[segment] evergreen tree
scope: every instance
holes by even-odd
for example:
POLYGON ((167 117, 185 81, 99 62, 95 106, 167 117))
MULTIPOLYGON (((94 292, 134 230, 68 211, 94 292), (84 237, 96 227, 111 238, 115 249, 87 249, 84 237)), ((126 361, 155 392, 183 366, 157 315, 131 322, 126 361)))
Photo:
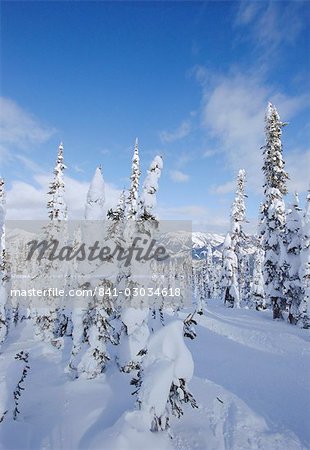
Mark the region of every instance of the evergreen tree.
POLYGON ((95 378, 105 370, 107 364, 110 359, 108 348, 108 343, 116 344, 117 342, 114 336, 114 329, 111 324, 111 317, 113 317, 115 310, 113 303, 113 298, 107 292, 112 292, 113 286, 112 282, 105 280, 97 287, 99 288, 98 293, 102 289, 108 294, 102 295, 96 295, 94 298, 94 305, 91 323, 87 331, 87 338, 89 346, 86 352, 83 356, 77 368, 78 373, 82 373, 88 378, 95 378))
MULTIPOLYGON (((163 166, 162 158, 158 156, 154 159, 148 171, 143 187, 143 192, 140 201, 138 201, 138 192, 140 171, 139 167, 138 144, 136 140, 135 152, 133 157, 132 174, 131 178, 132 182, 127 201, 128 208, 127 215, 127 219, 124 225, 123 234, 123 245, 131 247, 136 236, 151 238, 158 227, 158 222, 155 215, 156 198, 156 194, 158 190, 158 181, 160 177, 163 166), (139 204, 139 211, 136 209, 139 204)), ((123 326, 123 330, 119 355, 120 366, 123 371, 129 371, 136 368, 141 358, 139 352, 145 345, 150 333, 148 326, 149 310, 149 305, 146 298, 136 297, 122 298, 123 306, 120 315, 123 326)), ((143 282, 135 278, 135 274, 132 273, 131 267, 121 267, 119 272, 118 291, 125 292, 127 288, 133 294, 133 289, 138 288, 143 286, 143 282)))
POLYGON ((223 256, 222 262, 221 285, 224 304, 229 307, 239 306, 239 290, 238 285, 237 274, 238 264, 236 255, 233 247, 231 238, 229 233, 227 233, 224 243, 223 256))
POLYGON ((239 283, 240 289, 240 297, 246 306, 251 306, 250 294, 251 290, 251 274, 250 259, 250 255, 246 253, 246 251, 244 248, 241 263, 239 266, 240 268, 239 283))
POLYGON ((58 155, 54 172, 54 178, 49 187, 50 189, 48 193, 50 199, 47 204, 49 211, 49 218, 52 220, 67 220, 67 207, 64 198, 65 189, 64 178, 64 171, 66 168, 63 158, 63 145, 61 142, 58 149, 58 155))
MULTIPOLYGON (((64 177, 64 171, 66 168, 63 157, 63 144, 61 142, 58 149, 56 165, 54 171, 54 178, 50 185, 48 194, 50 198, 47 205, 50 222, 45 228, 44 233, 44 238, 49 242, 56 240, 60 241, 60 246, 67 244, 67 228, 66 224, 67 218, 67 208, 64 197, 65 190, 64 177)), ((41 306, 36 319, 36 333, 44 340, 50 342, 57 348, 61 348, 63 344, 63 337, 66 331, 68 319, 65 314, 65 308, 58 305, 63 302, 64 298, 55 297, 44 298, 45 307, 41 306)), ((67 275, 65 262, 44 258, 40 261, 44 263, 40 269, 40 279, 43 284, 45 289, 55 285, 56 280, 59 283, 62 289, 66 290, 67 275)))
POLYGON ((240 240, 243 234, 243 225, 246 219, 246 214, 245 199, 246 197, 245 190, 246 174, 244 169, 240 169, 238 173, 237 180, 237 188, 235 198, 232 205, 231 214, 231 231, 232 239, 237 240, 236 245, 239 244, 239 240, 240 240))
POLYGON ((214 274, 213 257, 212 248, 210 243, 208 243, 207 250, 206 265, 205 263, 204 268, 205 292, 206 298, 209 299, 215 294, 214 278, 214 274))
POLYGON ((102 174, 102 170, 101 167, 98 167, 95 172, 88 191, 86 204, 85 211, 85 220, 103 220, 105 217, 104 205, 105 203, 105 186, 102 174))
POLYGON ((147 172, 147 175, 145 180, 143 186, 140 205, 140 219, 148 220, 150 219, 155 220, 154 212, 156 205, 156 193, 158 190, 158 183, 163 167, 163 161, 161 156, 156 156, 152 162, 147 172))
POLYGON ((251 287, 251 295, 255 303, 256 310, 262 310, 266 309, 264 286, 263 270, 264 254, 262 247, 258 247, 255 253, 254 260, 253 279, 251 287))
POLYGON ((138 211, 139 182, 141 173, 140 168, 140 163, 138 145, 138 138, 136 138, 133 157, 132 161, 132 165, 131 178, 130 176, 131 183, 127 199, 127 219, 135 219, 138 211))
POLYGON ((284 249, 285 254, 284 257, 287 270, 287 275, 284 282, 285 291, 289 308, 289 314, 288 319, 291 324, 296 324, 299 316, 299 306, 302 296, 302 286, 299 274, 301 262, 300 263, 300 258, 302 235, 302 227, 298 197, 296 193, 294 203, 288 211, 286 222, 286 231, 284 241, 284 249))
POLYGON ((147 419, 147 424, 150 430, 154 432, 169 430, 171 415, 179 418, 183 415, 183 411, 182 407, 184 403, 188 403, 194 408, 198 407, 194 398, 188 389, 188 384, 193 374, 193 360, 191 354, 185 344, 183 336, 184 330, 184 324, 180 321, 173 321, 159 330, 150 337, 146 348, 141 352, 143 357, 141 365, 137 375, 131 382, 136 388, 134 394, 137 394, 137 403, 143 418, 147 419))
POLYGON ((310 328, 310 186, 309 188, 307 198, 307 202, 302 224, 302 237, 301 260, 300 272, 299 273, 302 284, 303 291, 302 294, 302 299, 299 308, 299 314, 298 325, 303 328, 310 328))
POLYGON ((204 300, 205 296, 204 287, 203 273, 201 263, 200 265, 198 261, 193 263, 193 269, 192 276, 194 292, 194 296, 196 303, 196 310, 198 314, 202 315, 204 310, 204 300))
POLYGON ((264 190, 265 200, 262 209, 262 219, 261 230, 263 241, 263 247, 265 252, 264 267, 264 272, 265 290, 267 302, 272 305, 274 319, 283 319, 282 311, 285 309, 285 299, 283 290, 285 269, 281 257, 281 248, 283 244, 283 236, 285 224, 285 207, 283 197, 287 192, 286 183, 288 176, 284 169, 284 162, 282 158, 282 145, 281 140, 282 128, 285 124, 281 121, 276 109, 270 102, 266 111, 265 123, 266 144, 264 147, 264 159, 263 170, 265 182, 264 183, 264 190))
MULTIPOLYGON (((76 376, 83 374, 86 378, 94 378, 104 372, 110 357, 108 347, 108 343, 117 344, 117 339, 114 334, 114 327, 110 324, 116 315, 116 306, 114 303, 114 298, 111 297, 114 286, 113 282, 104 277, 103 278, 91 277, 96 270, 93 263, 89 267, 81 270, 90 274, 89 286, 95 293, 86 308, 74 311, 73 318, 74 325, 73 336, 73 347, 69 367, 76 376), (84 354, 79 358, 84 340, 89 345, 84 354)), ((104 204, 105 200, 104 187, 104 182, 102 176, 101 169, 97 168, 88 192, 85 213, 85 219, 93 221, 104 219, 104 204)), ((108 216, 114 222, 106 229, 102 223, 96 231, 99 235, 101 231, 104 235, 105 243, 109 246, 109 241, 113 240, 112 229, 116 234, 116 225, 121 221, 121 216, 120 212, 110 210, 108 216)), ((84 236, 83 241, 87 240, 87 237, 94 232, 95 223, 86 223, 84 227, 84 236)), ((105 270, 108 272, 107 264, 114 264, 114 261, 105 262, 105 270)), ((124 204, 123 199, 120 203, 124 204)))
POLYGON ((244 297, 246 293, 246 284, 250 281, 246 279, 247 261, 247 254, 245 250, 245 245, 246 237, 244 233, 243 226, 246 220, 246 213, 245 200, 246 196, 245 191, 246 174, 244 169, 240 169, 237 178, 237 188, 235 198, 232 205, 231 212, 231 233, 232 245, 236 254, 238 267, 237 271, 238 275, 238 280, 239 296, 241 300, 246 301, 244 297))

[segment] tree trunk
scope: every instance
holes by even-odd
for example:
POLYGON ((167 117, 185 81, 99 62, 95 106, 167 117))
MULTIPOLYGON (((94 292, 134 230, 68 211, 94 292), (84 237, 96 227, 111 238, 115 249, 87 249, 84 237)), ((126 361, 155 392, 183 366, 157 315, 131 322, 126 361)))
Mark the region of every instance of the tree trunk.
POLYGON ((273 319, 278 319, 283 320, 282 309, 281 311, 280 303, 280 299, 276 297, 272 297, 273 313, 273 319))

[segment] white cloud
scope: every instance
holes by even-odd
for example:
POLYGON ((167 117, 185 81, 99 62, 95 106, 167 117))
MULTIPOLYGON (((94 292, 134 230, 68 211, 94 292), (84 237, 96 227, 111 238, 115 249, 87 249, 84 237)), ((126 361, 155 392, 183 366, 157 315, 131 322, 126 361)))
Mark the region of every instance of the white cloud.
POLYGON ((289 174, 290 178, 288 182, 288 189, 290 193, 297 192, 304 192, 308 189, 310 181, 310 150, 303 151, 298 150, 288 154, 286 158, 286 169, 289 174))
POLYGON ((203 156, 205 158, 209 158, 213 156, 217 153, 216 151, 211 149, 208 149, 204 151, 203 156))
POLYGON ((15 159, 21 162, 25 168, 33 172, 39 173, 43 172, 43 170, 41 166, 29 158, 23 155, 14 153, 16 154, 14 154, 15 159))
MULTIPOLYGON (((30 220, 47 219, 47 212, 46 205, 48 197, 47 192, 51 177, 45 174, 34 176, 32 184, 19 181, 13 181, 11 188, 7 192, 7 219, 21 219, 30 220)), ((89 186, 89 182, 83 182, 67 176, 65 177, 66 191, 65 197, 68 207, 68 214, 70 219, 83 219, 86 197, 89 186)), ((105 183, 106 195, 106 210, 116 205, 119 198, 120 192, 113 184, 105 183)))
POLYGON ((41 124, 34 116, 21 108, 17 103, 10 99, 2 97, 0 97, 0 127, 1 145, 5 147, 8 146, 13 146, 22 149, 27 149, 32 146, 46 142, 55 133, 55 129, 41 124))
POLYGON ((189 120, 184 120, 177 129, 171 132, 164 131, 160 132, 160 138, 163 143, 169 143, 174 142, 178 140, 180 140, 187 136, 190 133, 192 128, 191 123, 189 120))
POLYGON ((234 181, 230 181, 216 186, 213 186, 210 190, 211 193, 220 194, 225 194, 233 192, 236 188, 236 182, 234 181))
POLYGON ((277 2, 273 1, 265 2, 260 2, 240 2, 234 25, 246 28, 248 32, 242 33, 252 40, 255 47, 263 47, 266 52, 265 56, 270 58, 271 52, 277 50, 284 44, 290 44, 295 42, 301 31, 307 24, 303 8, 305 8, 304 2, 277 2))
POLYGON ((251 22, 252 22, 255 17, 257 14, 261 6, 259 2, 241 2, 238 10, 235 23, 237 24, 235 25, 247 25, 251 22))
POLYGON ((85 172, 83 168, 82 169, 79 165, 75 164, 74 166, 73 164, 73 170, 78 173, 83 173, 85 172))
POLYGON ((175 182, 181 182, 181 183, 189 181, 190 177, 189 175, 179 170, 171 170, 170 173, 170 178, 175 182))
POLYGON ((191 161, 193 160, 193 155, 191 155, 188 153, 181 153, 181 154, 177 159, 175 162, 175 167, 178 169, 180 169, 185 166, 191 161))

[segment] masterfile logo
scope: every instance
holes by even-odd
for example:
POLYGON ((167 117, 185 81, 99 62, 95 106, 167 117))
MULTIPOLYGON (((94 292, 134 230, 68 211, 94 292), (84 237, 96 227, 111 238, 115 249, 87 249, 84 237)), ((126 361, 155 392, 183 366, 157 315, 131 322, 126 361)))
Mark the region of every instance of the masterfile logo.
POLYGON ((90 297, 109 300, 117 303, 120 308, 125 305, 130 306, 170 305, 191 304, 191 260, 192 256, 191 223, 184 221, 164 221, 160 222, 146 221, 125 221, 121 223, 110 221, 85 221, 8 221, 6 225, 6 249, 9 277, 8 285, 14 297, 26 304, 35 304, 39 306, 54 303, 58 305, 71 303, 79 305, 88 301, 90 297))

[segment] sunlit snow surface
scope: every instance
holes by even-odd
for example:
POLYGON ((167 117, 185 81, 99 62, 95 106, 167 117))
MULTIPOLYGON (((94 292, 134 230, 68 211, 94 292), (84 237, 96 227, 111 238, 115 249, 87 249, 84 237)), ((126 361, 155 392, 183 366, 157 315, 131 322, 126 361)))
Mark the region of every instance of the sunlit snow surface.
MULTIPOLYGON (((194 361, 194 376, 188 385, 200 408, 194 409, 185 405, 184 415, 180 420, 172 419, 172 439, 165 433, 153 433, 145 430, 140 413, 135 412, 135 397, 131 395, 133 388, 130 384, 131 375, 119 372, 112 363, 106 373, 96 379, 72 379, 64 372, 70 356, 71 341, 68 337, 63 352, 33 338, 33 328, 29 320, 23 322, 12 331, 0 351, 0 409, 10 409, 0 427, 0 448, 4 450, 15 449, 51 449, 151 450, 180 449, 184 450, 249 449, 276 450, 306 449, 310 447, 310 385, 309 332, 287 324, 273 321, 269 311, 264 312, 242 309, 227 309, 214 299, 209 304, 204 316, 200 316, 197 328, 197 338, 193 341, 186 339, 186 345, 191 350, 194 361), (22 350, 29 352, 30 370, 20 402, 18 421, 12 421, 12 393, 20 376, 21 362, 14 359, 15 354, 22 350)), ((165 316, 166 323, 173 318, 165 316)), ((185 311, 178 316, 186 317, 185 311)))

